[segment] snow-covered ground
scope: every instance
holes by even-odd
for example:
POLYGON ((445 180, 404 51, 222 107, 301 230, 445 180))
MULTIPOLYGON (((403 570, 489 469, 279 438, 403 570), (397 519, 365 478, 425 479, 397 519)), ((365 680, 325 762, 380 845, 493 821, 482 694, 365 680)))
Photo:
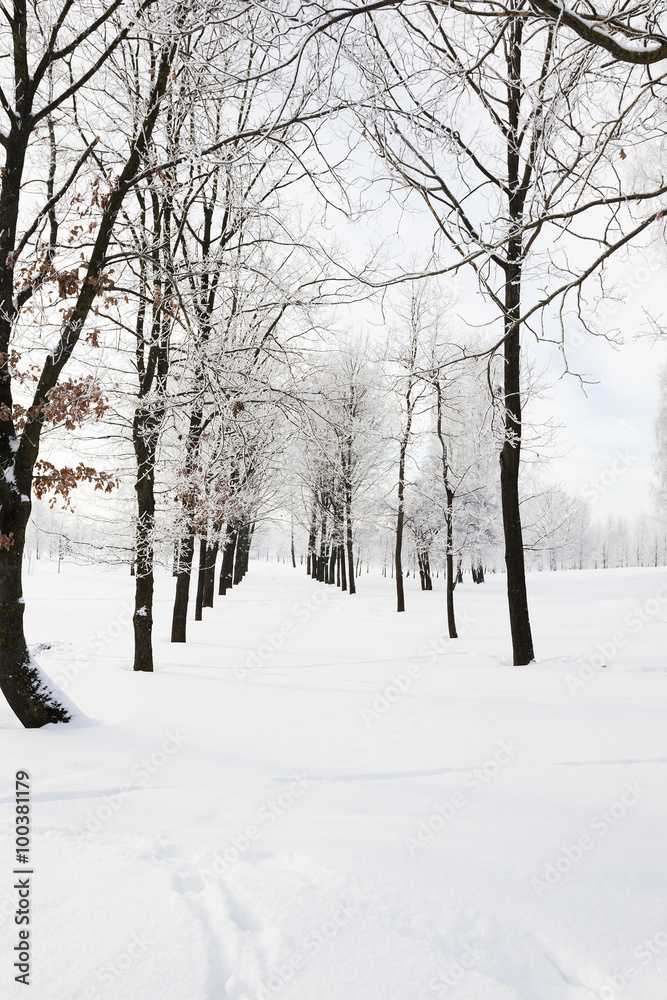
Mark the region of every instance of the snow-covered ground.
POLYGON ((421 595, 409 579, 406 614, 395 614, 392 581, 363 573, 355 599, 307 579, 302 568, 253 561, 247 580, 190 627, 187 646, 169 645, 171 577, 158 581, 155 675, 131 673, 131 578, 124 575, 39 562, 26 580, 27 632, 31 645, 52 644, 37 657, 86 716, 73 725, 24 732, 1 702, 3 837, 0 859, 0 995, 41 1000, 431 1000, 659 1000, 667 995, 667 570, 644 569, 531 575, 529 583, 538 665, 512 667, 502 576, 456 589, 461 639, 446 639, 443 588, 421 595), (32 981, 29 994, 14 977, 14 777, 17 768, 31 773, 33 810, 32 981))

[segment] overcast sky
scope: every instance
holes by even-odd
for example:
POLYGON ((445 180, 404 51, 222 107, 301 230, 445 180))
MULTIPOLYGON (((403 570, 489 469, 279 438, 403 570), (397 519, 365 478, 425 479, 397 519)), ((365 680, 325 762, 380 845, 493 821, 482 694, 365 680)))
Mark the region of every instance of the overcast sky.
POLYGON ((651 488, 654 482, 655 420, 658 404, 659 372, 667 363, 667 341, 655 343, 631 339, 622 347, 614 349, 606 341, 590 339, 575 352, 579 370, 587 372, 596 383, 582 387, 578 379, 566 376, 552 388, 547 399, 536 402, 533 409, 541 417, 549 412, 562 427, 556 436, 556 456, 551 465, 553 478, 563 482, 571 492, 585 497, 591 504, 592 514, 597 518, 610 514, 630 516, 651 506, 651 488))
MULTIPOLYGON (((593 517, 630 516, 652 507, 651 491, 654 484, 655 423, 661 370, 667 365, 667 312, 664 304, 667 285, 667 225, 658 222, 649 230, 649 248, 631 247, 624 256, 610 259, 605 276, 605 299, 601 298, 599 286, 589 279, 585 293, 597 331, 622 339, 622 346, 613 346, 602 336, 590 336, 573 317, 567 333, 569 369, 586 377, 587 385, 571 375, 564 376, 561 352, 547 343, 537 343, 528 331, 524 331, 524 354, 540 372, 540 386, 548 386, 543 397, 529 400, 525 418, 538 424, 549 420, 560 427, 546 451, 551 457, 550 470, 544 469, 544 477, 563 484, 572 494, 584 496, 590 504, 593 517), (664 342, 648 336, 651 326, 648 316, 664 323, 666 330, 664 342)), ((383 206, 349 227, 335 219, 351 264, 361 266, 373 247, 387 266, 379 268, 388 276, 412 271, 428 254, 434 234, 432 218, 424 212, 418 199, 408 198, 401 209, 393 197, 383 201, 384 184, 374 184, 371 200, 383 206)), ((438 279, 443 301, 450 298, 451 315, 469 327, 478 326, 483 337, 483 321, 498 312, 481 304, 475 274, 461 270, 455 278, 438 279)), ((371 307, 360 304, 351 309, 351 324, 369 333, 369 324, 380 338, 388 314, 381 316, 371 307)), ((357 148, 357 177, 372 177, 377 165, 366 151, 357 148)), ((549 269, 549 246, 544 246, 543 268, 549 269)))

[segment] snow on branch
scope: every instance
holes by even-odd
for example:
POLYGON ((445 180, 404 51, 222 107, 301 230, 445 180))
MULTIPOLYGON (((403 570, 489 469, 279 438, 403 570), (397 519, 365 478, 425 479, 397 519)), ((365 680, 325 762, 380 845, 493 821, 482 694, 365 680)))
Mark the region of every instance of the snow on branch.
POLYGON ((532 7, 553 20, 568 27, 585 40, 608 51, 617 61, 641 65, 652 65, 667 58, 667 37, 644 30, 636 29, 612 16, 605 17, 593 11, 584 17, 555 0, 530 0, 532 7))

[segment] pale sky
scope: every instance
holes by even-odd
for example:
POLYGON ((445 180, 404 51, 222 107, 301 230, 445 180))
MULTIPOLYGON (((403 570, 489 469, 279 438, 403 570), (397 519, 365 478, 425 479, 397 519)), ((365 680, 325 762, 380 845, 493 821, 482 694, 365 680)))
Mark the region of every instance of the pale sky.
MULTIPOLYGON (((552 461, 552 476, 565 484, 570 491, 586 498, 596 519, 611 514, 629 516, 651 508, 651 489, 654 484, 655 423, 658 407, 660 374, 667 364, 667 329, 663 340, 647 335, 652 328, 646 313, 667 323, 664 311, 664 290, 667 284, 667 263, 662 246, 658 245, 650 254, 651 269, 644 267, 645 256, 638 250, 616 266, 614 275, 624 299, 623 304, 610 300, 603 308, 602 328, 619 331, 624 345, 616 348, 602 337, 593 337, 577 330, 573 336, 574 345, 568 352, 569 368, 587 375, 591 383, 583 387, 578 379, 568 376, 558 380, 549 393, 551 398, 538 401, 533 408, 542 416, 550 412, 555 422, 563 425, 557 437, 559 456, 552 461)), ((560 369, 556 352, 547 345, 537 345, 538 350, 529 348, 535 357, 542 356, 555 376, 560 369)))
MULTIPOLYGON (((667 237, 657 224, 649 232, 652 245, 648 251, 631 247, 624 258, 611 259, 606 271, 608 297, 600 303, 597 283, 589 280, 585 294, 597 313, 597 330, 621 336, 624 345, 615 347, 603 337, 588 335, 575 320, 567 334, 569 369, 585 376, 589 384, 582 387, 580 380, 570 375, 561 378, 564 364, 558 350, 548 343, 537 343, 527 331, 523 333, 525 354, 543 375, 539 381, 551 384, 544 398, 530 400, 525 417, 538 423, 550 420, 561 427, 547 451, 552 453, 550 473, 544 468, 545 477, 563 484, 573 495, 582 495, 589 501, 594 519, 611 515, 631 517, 652 507, 651 490, 654 483, 655 426, 660 371, 667 366, 667 311, 664 304, 667 285, 667 237), (647 336, 651 328, 647 314, 666 325, 664 341, 647 336)), ((433 236, 433 222, 414 198, 402 210, 391 198, 376 212, 349 226, 339 218, 335 221, 352 268, 366 260, 371 247, 379 248, 383 274, 409 272, 427 257, 433 236)), ((443 300, 449 297, 453 314, 468 324, 481 323, 496 310, 486 312, 477 295, 477 280, 471 272, 460 271, 457 277, 440 279, 443 300)), ((351 324, 361 330, 382 327, 386 318, 368 305, 359 304, 351 309, 351 324)), ((372 175, 374 165, 358 150, 360 175, 372 175)))
POLYGON ((656 448, 654 426, 658 403, 658 373, 667 362, 667 343, 652 345, 633 342, 615 351, 607 344, 598 342, 585 348, 586 370, 599 380, 598 384, 585 386, 585 393, 578 381, 570 377, 561 380, 553 389, 548 400, 541 400, 533 406, 536 413, 549 413, 556 422, 563 425, 556 438, 556 450, 561 454, 551 462, 551 477, 565 484, 572 494, 581 495, 590 502, 592 514, 596 519, 610 514, 630 516, 651 506, 650 490, 654 480, 653 457, 656 448))

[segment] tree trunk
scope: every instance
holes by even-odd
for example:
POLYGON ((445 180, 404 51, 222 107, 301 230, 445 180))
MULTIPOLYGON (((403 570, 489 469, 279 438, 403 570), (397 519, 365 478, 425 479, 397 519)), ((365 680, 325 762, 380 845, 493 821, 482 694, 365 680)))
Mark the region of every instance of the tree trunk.
POLYGON ((331 585, 335 585, 336 581, 335 575, 338 547, 333 537, 332 536, 331 549, 329 559, 329 563, 328 578, 327 582, 331 585))
POLYGON ((24 607, 22 588, 22 563, 25 541, 25 531, 31 508, 30 501, 21 501, 18 489, 15 498, 12 484, 12 502, 0 510, 0 686, 9 706, 25 728, 38 728, 49 723, 68 722, 71 716, 65 705, 60 702, 56 691, 51 692, 37 664, 32 660, 26 644, 23 625, 24 607))
POLYGON ((219 546, 219 537, 220 527, 219 525, 214 528, 215 540, 210 542, 207 548, 207 552, 204 581, 203 602, 203 607, 208 608, 213 608, 214 604, 215 580, 215 573, 217 557, 219 546))
POLYGON ((454 512, 453 508, 455 493, 451 478, 450 457, 442 425, 442 385, 438 378, 435 385, 437 395, 436 428, 441 447, 442 476, 446 499, 445 521, 446 533, 446 604, 449 638, 458 638, 455 616, 454 591, 456 583, 454 575, 453 556, 453 540, 454 512))
POLYGON ((133 617, 134 641, 134 671, 152 672, 154 668, 152 642, 154 585, 153 558, 152 545, 146 536, 139 538, 141 532, 143 534, 141 522, 137 521, 137 568, 135 580, 135 605, 133 617))
POLYGON ((248 522, 243 522, 239 528, 236 548, 233 577, 233 584, 236 586, 241 582, 247 570, 247 558, 249 547, 249 542, 250 526, 248 522))
POLYGON ((182 643, 186 642, 187 610, 188 612, 190 581, 193 559, 195 538, 193 533, 180 541, 180 553, 179 570, 176 580, 176 591, 173 612, 172 623, 171 642, 177 642, 182 643))
POLYGON ((317 578, 319 582, 327 582, 326 577, 328 563, 327 560, 327 542, 326 538, 327 520, 326 516, 323 512, 321 523, 321 531, 319 552, 318 561, 318 574, 317 578))
MULTIPOLYGON (((453 554, 451 550, 451 543, 448 538, 447 554, 446 557, 446 602, 449 638, 458 638, 455 616, 454 595, 455 583, 453 561, 453 554)), ((448 523, 448 535, 450 525, 448 523)))
POLYGON ((429 552, 425 550, 422 554, 422 560, 424 580, 424 590, 432 591, 432 580, 431 576, 429 552))
POLYGON ((518 20, 511 24, 507 49, 508 80, 507 87, 508 129, 506 137, 509 199, 508 212, 511 229, 508 237, 505 268, 504 372, 505 439, 500 455, 501 491, 509 615, 515 665, 526 665, 534 659, 533 645, 527 598, 522 530, 520 513, 519 478, 522 425, 520 366, 520 320, 522 261, 523 248, 520 229, 530 172, 527 164, 522 173, 519 157, 522 89, 521 76, 523 25, 518 20))
POLYGON ((349 592, 353 596, 356 592, 356 584, 354 570, 353 539, 352 508, 352 491, 348 484, 346 487, 346 542, 348 566, 349 592))
POLYGON ((200 537, 199 561, 197 579, 196 605, 195 608, 195 621, 202 621, 205 580, 206 575, 207 557, 208 546, 206 537, 200 537))
POLYGON ((255 522, 249 525, 245 540, 243 551, 242 574, 243 578, 247 574, 249 567, 249 555, 255 528, 255 522))
POLYGON ((408 417, 407 430, 402 439, 398 467, 398 511, 396 517, 396 548, 394 552, 394 563, 396 567, 396 611, 405 611, 405 590, 403 584, 403 526, 405 519, 405 458, 408 448, 408 440, 410 432, 411 416, 411 410, 408 417))
POLYGON ((307 561, 307 574, 315 578, 317 577, 317 571, 315 550, 317 531, 317 515, 315 502, 313 502, 308 540, 307 561))
POLYGON ((153 540, 155 520, 154 478, 160 419, 159 414, 142 405, 137 407, 133 423, 133 443, 137 464, 135 488, 137 499, 135 597, 133 620, 134 638, 134 671, 154 672, 152 641, 154 586, 154 545, 153 540))
MULTIPOLYGON (((500 456, 501 478, 501 493, 507 576, 507 587, 510 624, 515 665, 526 665, 534 659, 534 655, 527 597, 522 529, 520 513, 519 482, 521 411, 519 396, 519 371, 520 359, 519 328, 515 325, 505 342, 505 360, 506 438, 500 456)), ((512 282, 510 300, 514 299, 514 290, 518 290, 518 275, 516 285, 512 282)))
POLYGON ((418 568, 420 579, 420 585, 422 591, 426 590, 425 572, 422 552, 417 553, 418 568))
POLYGON ((397 612, 405 612, 404 583, 402 565, 402 550, 405 510, 405 470, 407 451, 410 437, 413 408, 411 382, 406 391, 406 425, 400 442, 399 459, 398 492, 398 504, 396 530, 395 555, 397 606, 397 612))
POLYGON ((346 560, 345 546, 342 542, 339 547, 339 560, 341 583, 341 590, 345 592, 347 591, 347 583, 346 560))
POLYGON ((402 494, 399 494, 399 509, 397 517, 396 532, 395 555, 396 588, 397 598, 397 612, 405 612, 405 607, 404 586, 402 566, 402 552, 403 530, 404 516, 402 498, 402 494))
POLYGON ((227 590, 233 586, 233 572, 235 551, 237 542, 238 532, 234 522, 228 522, 226 529, 226 535, 222 558, 219 582, 219 595, 224 596, 227 590))
POLYGON ((242 554, 247 526, 245 522, 239 526, 236 545, 233 572, 233 585, 238 586, 242 579, 242 554))

